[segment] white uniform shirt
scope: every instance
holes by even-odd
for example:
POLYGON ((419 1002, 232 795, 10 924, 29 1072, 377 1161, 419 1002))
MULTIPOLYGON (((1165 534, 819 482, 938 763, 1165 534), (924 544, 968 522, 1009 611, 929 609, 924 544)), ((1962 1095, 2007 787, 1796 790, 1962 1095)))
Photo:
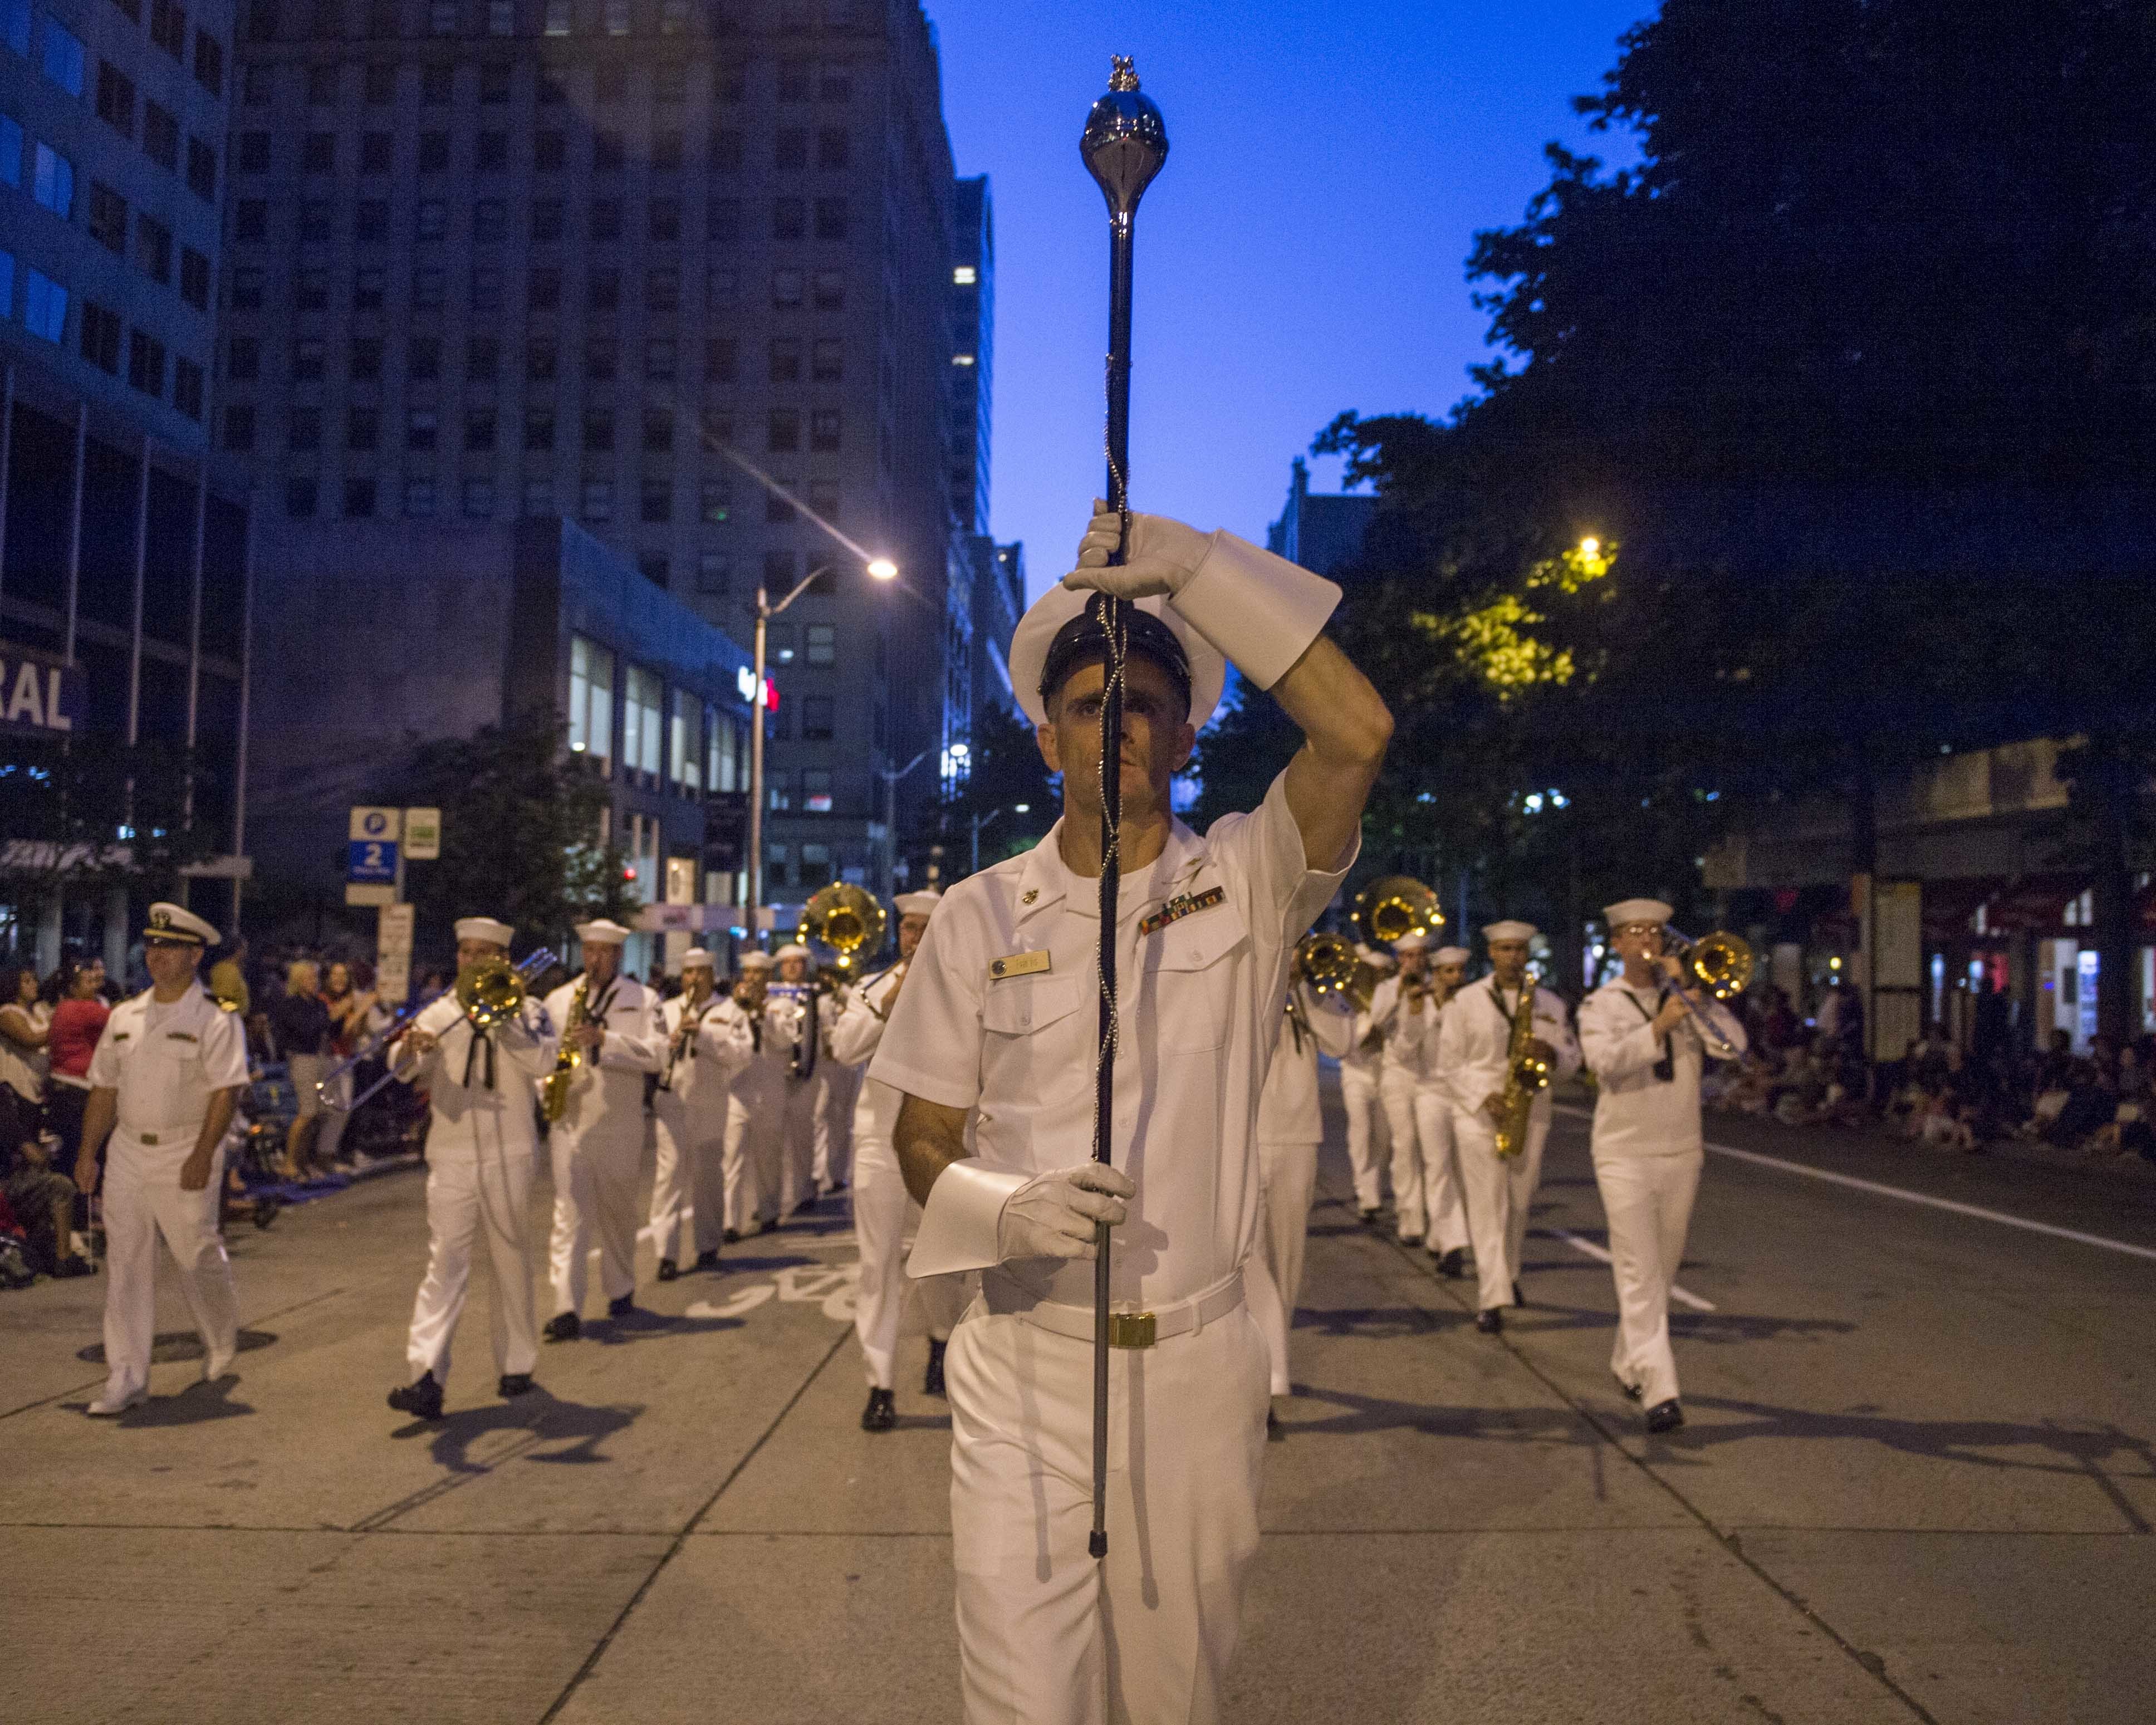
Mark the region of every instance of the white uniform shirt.
MULTIPOLYGON (((1704 1041, 1689 1017, 1671 1029, 1667 1043, 1673 1076, 1663 1081, 1653 1070, 1664 1050, 1650 1025, 1662 998, 1660 988, 1637 988, 1620 977, 1589 994, 1579 1010, 1579 1039, 1587 1064, 1599 1082, 1591 1144, 1596 1155, 1653 1156, 1696 1153, 1702 1149, 1700 1086, 1706 1055, 1704 1041)), ((1702 1002, 1719 1031, 1740 1054, 1748 1045, 1747 1034, 1738 1016, 1717 1002, 1702 1002)))
POLYGON ((437 1045, 421 1060, 399 1060, 395 1070, 405 1081, 425 1086, 433 1114, 426 1144, 430 1158, 454 1151, 473 1154, 483 1149, 530 1153, 537 1144, 532 1081, 552 1070, 559 1045, 546 1029, 538 1004, 527 998, 517 1015, 496 1024, 483 1040, 478 1036, 452 991, 433 1000, 414 1018, 413 1027, 434 1035, 437 1045), (489 1047, 493 1055, 490 1080, 489 1047))
MULTIPOLYGON (((1354 851, 1332 872, 1311 870, 1280 778, 1256 812, 1222 817, 1203 839, 1177 821, 1158 860, 1119 880, 1117 970, 1122 1048, 1115 1065, 1112 1159, 1137 1185, 1113 1254, 1112 1296, 1156 1308, 1199 1296, 1236 1272, 1252 1248, 1258 1210, 1257 1109, 1294 943, 1332 898, 1354 851)), ((871 1079, 950 1108, 974 1110, 978 1154, 991 1167, 1032 1173, 1070 1168, 1091 1158, 1098 1009, 1098 881, 1074 875, 1060 859, 1060 821, 1036 848, 963 880, 945 896, 927 932, 870 1070, 871 1079)), ((1090 1305, 1095 1270, 1089 1261, 1023 1260, 1002 1268, 1035 1295, 1071 1305, 1090 1305)))
MULTIPOLYGON (((848 1065, 865 1067, 879 1048, 906 964, 902 963, 865 979, 854 988, 835 1023, 830 1039, 834 1058, 848 1065)), ((872 1077, 865 1077, 855 1104, 853 1127, 855 1141, 868 1139, 887 1143, 891 1142, 903 1093, 872 1077)))
POLYGON ((193 1151, 214 1092, 247 1085, 249 1072, 244 1034, 236 1014, 223 1011, 197 982, 176 1003, 158 1004, 148 990, 114 1008, 92 1057, 87 1076, 91 1088, 117 1091, 117 1141, 139 1159, 170 1163, 175 1171, 193 1151), (147 1158, 137 1147, 149 1147, 147 1158))
MULTIPOLYGON (((735 1076, 748 1062, 754 1050, 746 1017, 737 1010, 729 1015, 721 1010, 728 1003, 715 993, 706 999, 697 1014, 697 1023, 679 1058, 673 1061, 668 1091, 687 1106, 716 1106, 735 1076)), ((662 1071, 689 1009, 685 993, 665 1002, 660 1010, 662 1071)))
MULTIPOLYGON (((624 975, 586 1000, 585 1023, 603 1024, 607 1032, 596 1060, 597 1070, 588 1055, 571 1080, 561 1126, 572 1132, 592 1130, 603 1120, 618 1130, 629 1130, 618 1122, 643 1120, 644 1076, 660 1070, 665 1054, 655 996, 644 984, 624 975)), ((546 1006, 556 1034, 566 1032, 577 983, 562 984, 547 997, 546 1006)))
POLYGON ((1373 990, 1368 1010, 1357 1016, 1355 1029, 1358 1042, 1374 1030, 1382 1039, 1379 1070, 1404 1071, 1419 1078, 1426 1071, 1430 1053, 1427 1034, 1439 1012, 1427 977, 1424 979, 1425 993, 1419 1013, 1410 1011, 1404 998, 1405 979, 1397 975, 1383 979, 1373 990))
MULTIPOLYGON (((1509 1072, 1508 1053, 1512 1014, 1517 1004, 1517 990, 1500 989, 1492 975, 1462 987, 1444 1009, 1439 1020, 1435 1060, 1440 1080, 1458 1109, 1487 1121, 1481 1106, 1488 1096, 1503 1092, 1509 1072)), ((1555 1050, 1551 1075, 1553 1084, 1577 1070, 1581 1064, 1580 1052, 1560 996, 1537 988, 1532 1016, 1532 1032, 1555 1050)), ((1551 1105, 1547 1088, 1538 1096, 1534 1106, 1545 1117, 1551 1105)))
POLYGON ((1260 1143, 1302 1144, 1321 1142, 1323 1135, 1317 1082, 1317 1062, 1320 1053, 1340 1059, 1355 1040, 1356 1016, 1327 1004, 1303 984, 1293 990, 1302 1009, 1300 1026, 1293 1012, 1283 1010, 1278 1021, 1277 1038, 1260 1101, 1257 1134, 1260 1143))

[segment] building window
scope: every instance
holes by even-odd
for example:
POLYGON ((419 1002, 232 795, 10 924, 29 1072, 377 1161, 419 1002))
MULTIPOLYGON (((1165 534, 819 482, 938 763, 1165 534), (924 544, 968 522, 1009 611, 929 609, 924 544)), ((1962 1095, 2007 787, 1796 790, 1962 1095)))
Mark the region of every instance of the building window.
POLYGON ((700 519, 706 524, 724 526, 730 519, 732 499, 731 477, 722 475, 705 479, 701 483, 700 495, 700 519))
POLYGON ((239 310, 259 310, 263 303, 264 271, 258 266, 243 266, 235 270, 233 280, 232 302, 234 308, 239 310))
POLYGON ((677 688, 672 691, 668 737, 668 778, 670 783, 688 793, 700 793, 703 783, 703 740, 698 732, 705 707, 701 699, 687 691, 677 688))
POLYGON ((501 242, 506 235, 506 208, 505 200, 499 198, 482 198, 475 203, 474 213, 474 240, 479 243, 501 242))
POLYGON ((377 483, 372 476, 357 475, 346 478, 344 484, 343 515, 350 518, 371 518, 377 512, 377 483))
MULTIPOLYGON (((802 844, 798 875, 798 886, 803 890, 814 890, 829 884, 832 878, 831 849, 827 845, 811 842, 802 844)), ((806 778, 804 773, 804 799, 806 778)))
POLYGON ((675 417, 670 408, 655 408, 644 410, 642 426, 642 448, 647 453, 662 454, 670 452, 674 446, 675 417))
POLYGON ((842 311, 844 304, 844 277, 843 272, 835 270, 818 271, 814 279, 814 307, 819 311, 842 311))
POLYGON ((815 237, 819 240, 844 240, 848 235, 848 203, 844 197, 820 198, 815 200, 815 237))
POLYGON ((646 479, 642 482, 640 497, 640 519, 647 524, 664 524, 670 522, 672 516, 673 489, 670 481, 662 479, 646 479))
POLYGON ((767 449, 773 453, 796 452, 800 448, 800 413, 793 408, 772 408, 767 414, 767 449))
POLYGON ((438 241, 445 238, 447 231, 447 203, 442 199, 425 199, 419 203, 417 212, 416 237, 422 242, 438 241))
POLYGON ((609 336, 594 336, 586 338, 584 359, 584 375, 588 382, 605 382, 614 381, 618 370, 618 347, 615 339, 609 336))
POLYGON ((706 337, 705 347, 706 357, 704 374, 706 382, 732 383, 737 381, 737 344, 735 338, 725 336, 706 337))
POLYGON ((128 383, 139 392, 162 398, 165 387, 167 353, 164 344, 141 329, 130 331, 128 360, 128 383))
POLYGON ((449 64, 435 64, 423 67, 421 82, 421 97, 423 106, 449 106, 454 100, 455 66, 449 64))
POLYGON ((82 358, 110 374, 117 374, 122 321, 116 312, 85 299, 80 321, 80 347, 82 358))
POLYGON ((408 409, 406 418, 405 448, 411 451, 430 451, 437 447, 439 431, 438 414, 433 408, 415 408, 408 409))
POLYGON ((768 525, 782 525, 793 522, 797 517, 797 510, 792 500, 775 490, 765 492, 764 508, 764 521, 768 525))
POLYGON ((368 131, 362 135, 360 167, 362 175, 371 177, 385 176, 391 172, 393 161, 393 139, 392 134, 385 131, 368 131))
POLYGON ((549 37, 567 37, 572 33, 572 0, 545 0, 543 33, 549 37))
POLYGON ((744 161, 743 134, 737 129, 721 128, 714 131, 711 136, 708 154, 709 166, 714 169, 726 171, 739 170, 744 161))
POLYGON ((706 408, 700 412, 700 430, 703 448, 719 449, 732 444, 734 434, 734 423, 732 414, 725 409, 706 408))
POLYGON ((242 102, 248 107, 269 106, 274 90, 274 67, 265 64, 248 65, 243 70, 242 102))
POLYGON ((177 410, 187 417, 199 422, 203 415, 204 377, 203 368, 186 357, 175 359, 172 403, 177 410))
POLYGON ((352 302, 355 310, 366 311, 382 309, 386 302, 386 270, 378 264, 360 268, 354 275, 352 302))
POLYGON ((348 451, 372 452, 379 447, 380 412, 377 407, 356 405, 347 408, 346 444, 348 451))
MULTIPOLYGON (((684 133, 678 128, 665 128, 654 131, 649 155, 649 165, 653 170, 665 172, 678 171, 682 167, 685 151, 684 133)), ((678 230, 678 202, 676 227, 678 230)))
POLYGON ((429 0, 428 9, 428 31, 430 35, 442 37, 453 36, 458 33, 459 23, 458 0, 429 0))
POLYGON ((612 409, 588 408, 583 414, 583 449, 589 453, 603 453, 612 451, 614 443, 614 419, 612 409))
POLYGON ((536 74, 536 100, 538 106, 565 105, 569 99, 566 74, 542 67, 536 74))
POLYGON ((603 0, 603 25, 605 32, 608 36, 621 37, 630 33, 631 13, 629 0, 603 0))
POLYGON ((186 302, 206 312, 209 308, 210 273, 208 259, 201 253, 184 245, 181 249, 181 294, 186 302))
POLYGON ((805 628, 805 662, 811 666, 831 666, 836 664, 834 626, 824 624, 809 624, 805 628))
POLYGON ((303 243, 325 244, 331 239, 331 203, 327 198, 308 198, 301 203, 298 235, 303 243))
POLYGON ((827 453, 839 450, 841 444, 841 413, 837 409, 817 410, 811 414, 810 447, 812 451, 827 453))
POLYGON ((789 59, 779 62, 778 82, 778 98, 781 103, 800 103, 810 100, 811 63, 806 59, 789 59))
POLYGON ((551 452, 556 446, 556 414, 552 408, 531 407, 526 409, 524 421, 523 447, 528 452, 551 452))
POLYGON ((481 172, 506 171, 508 161, 508 134, 502 131, 485 131, 478 135, 475 166, 481 172))
POLYGON ((639 572, 645 579, 663 590, 669 585, 670 562, 666 555, 657 553, 645 553, 638 557, 639 572))
POLYGON ((550 477, 530 477, 524 481, 522 497, 522 512, 528 516, 547 516, 553 513, 553 485, 550 477))
POLYGON ((561 172, 566 165, 566 133, 552 130, 539 131, 534 137, 534 167, 537 172, 561 172))
POLYGON ((700 596, 718 598, 726 597, 731 588, 731 557, 724 552, 705 551, 699 553, 696 592, 700 596))
POLYGON ((844 61, 824 60, 819 66, 819 98, 824 101, 844 102, 850 100, 851 88, 849 66, 844 61))
POLYGON ((292 348, 291 374, 294 382, 321 381, 325 374, 325 343, 320 339, 309 338, 296 341, 292 348))
POLYGON ((464 448, 470 453, 492 453, 496 446, 497 418, 495 410, 491 408, 467 408, 465 415, 464 448))
POLYGON ((807 215, 806 201, 799 198, 781 197, 773 199, 771 234, 773 240, 780 242, 799 240, 806 237, 807 215))
POLYGON ((824 127, 818 131, 818 167, 827 170, 844 170, 850 166, 850 141, 847 129, 841 127, 824 127))
POLYGON ((613 656, 598 644, 580 634, 572 637, 568 723, 569 747, 572 752, 583 754, 605 766, 612 756, 613 656))
POLYGON ((508 38, 516 34, 516 0, 488 0, 486 9, 486 33, 490 37, 508 38))
POLYGON ((713 243, 737 243, 740 237, 740 201, 737 198, 711 198, 707 206, 706 239, 713 243))
POLYGON ((802 358, 801 342, 797 338, 780 337, 771 341, 769 350, 769 380, 774 383, 793 383, 800 381, 802 373, 802 358))
POLYGON ((804 698, 800 704, 801 719, 801 737, 803 741, 831 741, 834 735, 834 700, 830 696, 812 696, 804 698))
POLYGON ((194 39, 194 74, 198 84, 213 97, 222 97, 224 54, 221 41, 198 29, 194 39))
POLYGON ((495 512, 495 487, 491 479, 473 478, 464 480, 462 490, 462 512, 467 518, 490 519, 495 512))
POLYGON ((553 338, 540 337, 527 341, 526 350, 526 375, 527 381, 536 382, 552 382, 557 377, 559 367, 559 345, 553 338))
POLYGON ((613 241, 619 239, 622 232, 621 202, 614 198, 594 199, 590 208, 589 222, 590 237, 595 241, 613 241))
POLYGON ((645 341, 644 375, 647 381, 672 381, 676 376, 676 343, 670 338, 652 338, 645 341))
POLYGON ((779 171, 803 170, 807 167, 808 132, 806 128, 783 128, 776 135, 773 164, 779 171))
POLYGON ((186 13, 184 8, 174 3, 172 0, 151 0, 150 33, 151 42, 177 60, 183 59, 186 44, 186 13))
POLYGON ((354 234, 356 242, 363 244, 383 244, 388 240, 389 231, 389 202, 381 198, 362 198, 355 206, 354 234))
POLYGON ((603 523, 610 521, 613 515, 613 486, 610 481, 601 480, 587 480, 582 485, 580 516, 585 522, 603 523))
POLYGON ((609 267, 593 269, 589 278, 588 306, 592 311, 611 311, 618 309, 620 295, 620 273, 618 268, 609 267))
MULTIPOLYGON (((370 106, 386 106, 393 105, 396 100, 397 66, 393 64, 377 62, 367 64, 363 74, 363 101, 370 106)), ((391 28, 386 33, 394 35, 393 0, 392 0, 391 28)))
POLYGON ((239 136, 237 169, 244 172, 265 172, 271 167, 271 136, 267 131, 248 131, 239 136))
POLYGON ((190 136, 187 141, 187 166, 186 177, 190 190, 204 201, 213 203, 216 199, 218 169, 217 153, 211 145, 198 138, 190 136))
POLYGON ((177 172, 179 156, 179 129, 177 117, 154 100, 145 100, 142 143, 145 153, 154 162, 170 171, 177 172))
MULTIPOLYGON (((806 769, 801 774, 801 798, 803 812, 815 814, 829 814, 833 810, 832 775, 829 771, 823 769, 806 769)), ((804 846, 803 864, 808 861, 808 852, 823 848, 808 845, 804 846)), ((804 716, 804 737, 806 720, 804 716)))
POLYGON ((336 134, 326 131, 313 131, 306 134, 303 140, 302 171, 308 173, 327 173, 334 172, 336 134))
POLYGON ((633 665, 626 667, 623 721, 623 758, 624 764, 657 778, 660 771, 663 744, 663 683, 657 675, 633 665))
POLYGON ((690 25, 690 12, 689 0, 660 0, 659 28, 660 35, 680 35, 688 33, 690 25))
POLYGON ((468 382, 490 383, 495 381, 499 370, 500 341, 493 336, 473 336, 467 340, 465 376, 468 382))
MULTIPOLYGON (((100 59, 96 97, 96 110, 100 118, 125 137, 131 140, 135 133, 136 90, 133 80, 110 63, 100 59)), ((264 140, 266 152, 267 133, 255 134, 264 140)))
POLYGON ((482 64, 480 69, 480 100, 482 105, 503 105, 510 101, 511 91, 511 67, 506 62, 490 61, 482 64))
POLYGON ((311 267, 300 270, 295 278, 295 307, 300 311, 321 311, 326 308, 328 299, 328 271, 326 268, 311 267))
POLYGON ((438 379, 440 372, 441 341, 438 336, 413 337, 408 347, 408 377, 413 381, 427 382, 438 379))
POLYGON ((102 182, 92 180, 89 200, 88 228, 91 237, 116 254, 125 254, 129 211, 126 199, 102 182))
POLYGON ((775 309, 799 309, 803 302, 803 280, 801 271, 782 270, 774 272, 773 278, 773 303, 775 309))
MULTIPOLYGON (((763 582, 767 589, 783 594, 792 589, 797 579, 795 554, 790 550, 780 548, 766 551, 763 560, 763 582)), ((793 655, 790 626, 780 626, 777 633, 783 636, 785 645, 775 650, 782 662, 789 661, 793 655)))
POLYGON ((535 244, 560 240, 564 229, 564 206, 561 198, 536 199, 531 205, 531 238, 535 244))
POLYGON ((406 516, 416 518, 431 517, 435 512, 436 489, 433 479, 422 477, 407 480, 404 490, 404 513, 406 516))
POLYGON ((739 270, 730 268, 718 268, 711 270, 707 277, 706 303, 707 310, 718 311, 728 308, 739 294, 739 270))
POLYGON ((593 134, 593 168, 598 172, 616 172, 623 168, 625 153, 623 133, 618 129, 598 129, 593 134))
POLYGON ((313 476, 295 476, 287 479, 285 491, 285 506, 288 516, 296 518, 312 518, 318 511, 318 482, 313 476))
POLYGON ((254 447, 256 421, 255 410, 252 405, 232 405, 227 408, 224 428, 224 447, 229 452, 250 452, 254 447))
POLYGON ((71 161, 41 141, 35 145, 33 170, 33 195, 37 203, 64 219, 72 219, 74 205, 74 177, 71 161))
POLYGON ((746 777, 745 754, 741 727, 731 716, 726 716, 707 706, 706 717, 706 785, 712 791, 731 793, 743 788, 746 777))
POLYGON ((542 266, 532 270, 527 281, 527 307, 533 311, 552 311, 558 308, 561 295, 562 272, 557 266, 542 266))
POLYGON ((648 229, 649 239, 657 243, 677 242, 680 236, 680 200, 676 198, 669 197, 650 199, 648 212, 648 229))
POLYGON ((366 382, 377 380, 381 377, 383 343, 381 337, 364 336, 353 339, 351 344, 349 359, 349 375, 353 381, 366 382))

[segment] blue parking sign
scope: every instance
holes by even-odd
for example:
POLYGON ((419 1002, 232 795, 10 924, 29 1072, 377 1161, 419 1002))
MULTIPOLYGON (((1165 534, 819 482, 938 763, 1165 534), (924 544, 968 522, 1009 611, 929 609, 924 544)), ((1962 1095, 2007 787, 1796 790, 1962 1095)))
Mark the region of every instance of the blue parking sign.
POLYGON ((352 883, 393 884, 397 877, 399 845, 396 840, 371 839, 352 839, 348 844, 347 880, 352 883))

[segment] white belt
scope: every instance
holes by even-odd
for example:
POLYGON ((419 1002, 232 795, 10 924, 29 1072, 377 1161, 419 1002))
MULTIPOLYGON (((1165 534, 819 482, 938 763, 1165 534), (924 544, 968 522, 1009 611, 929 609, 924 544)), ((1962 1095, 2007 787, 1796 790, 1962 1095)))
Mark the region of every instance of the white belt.
MULTIPOLYGON (((1108 1342, 1111 1348, 1141 1350, 1182 1333, 1196 1332, 1229 1314, 1245 1303, 1244 1273, 1240 1267, 1221 1282, 1191 1299, 1149 1312, 1111 1312, 1108 1342)), ((1031 1301, 1003 1277, 984 1277, 982 1296, 991 1312, 1014 1313, 1037 1327, 1068 1338, 1090 1343, 1094 1340, 1094 1309, 1048 1301, 1031 1301)))

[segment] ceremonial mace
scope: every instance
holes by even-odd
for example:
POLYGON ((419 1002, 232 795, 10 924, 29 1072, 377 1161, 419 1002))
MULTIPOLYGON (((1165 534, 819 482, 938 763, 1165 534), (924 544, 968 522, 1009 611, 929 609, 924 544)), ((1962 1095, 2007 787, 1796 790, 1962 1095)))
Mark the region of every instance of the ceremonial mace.
MULTIPOLYGON (((1092 105, 1081 138, 1081 156, 1105 196, 1110 216, 1110 329, 1106 372, 1106 504, 1122 516, 1122 536, 1111 564, 1126 561, 1130 529, 1127 501, 1131 315, 1134 218, 1140 198, 1166 160, 1169 146, 1160 109, 1142 93, 1131 57, 1114 56, 1109 90, 1092 105)), ((1099 890, 1100 988, 1093 1159, 1111 1163, 1114 1063, 1117 1040, 1116 911, 1119 878, 1120 768, 1127 602, 1097 593, 1090 600, 1110 639, 1101 712, 1101 855, 1099 890)), ((1096 1224, 1094 1360, 1093 1517, 1088 1549, 1096 1560, 1106 1555, 1105 1500, 1108 1445, 1111 1250, 1109 1226, 1096 1224)))

